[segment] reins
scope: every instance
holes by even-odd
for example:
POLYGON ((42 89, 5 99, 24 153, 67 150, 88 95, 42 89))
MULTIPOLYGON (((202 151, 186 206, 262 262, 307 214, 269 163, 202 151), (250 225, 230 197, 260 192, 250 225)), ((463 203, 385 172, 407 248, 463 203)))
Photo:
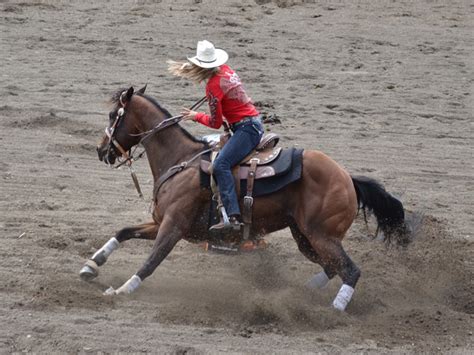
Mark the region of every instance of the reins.
MULTIPOLYGON (((109 150, 112 144, 116 147, 125 159, 113 168, 117 169, 126 164, 129 168, 134 185, 138 193, 139 197, 143 199, 143 194, 137 177, 135 171, 132 166, 132 163, 142 158, 145 153, 145 149, 136 156, 134 154, 139 145, 156 133, 178 123, 182 120, 183 115, 174 116, 164 120, 148 131, 137 134, 129 134, 132 136, 143 136, 135 146, 133 151, 130 155, 115 139, 114 134, 120 120, 125 114, 125 104, 122 97, 124 93, 122 93, 119 98, 119 102, 123 106, 118 109, 116 118, 110 130, 106 128, 106 134, 109 138, 109 150)), ((212 150, 210 149, 206 149, 192 157, 191 159, 171 167, 159 180, 157 187, 155 190, 158 191, 162 184, 171 177, 185 169, 189 164, 200 156, 212 150)), ((207 99, 206 95, 190 107, 190 111, 199 108, 207 99)))
MULTIPOLYGON (((150 136, 159 131, 180 122, 182 120, 183 116, 184 115, 177 115, 179 116, 174 116, 164 120, 161 122, 156 126, 148 131, 137 134, 131 134, 131 136, 145 136, 140 140, 139 144, 145 140, 150 136)), ((201 106, 207 99, 207 97, 205 96, 199 100, 190 107, 190 110, 194 110, 201 106)))
MULTIPOLYGON (((177 115, 164 120, 154 127, 148 131, 137 134, 129 134, 132 136, 143 136, 140 141, 136 144, 131 156, 126 153, 126 159, 114 168, 118 168, 127 163, 127 161, 136 161, 141 158, 144 154, 146 150, 144 150, 138 154, 136 159, 134 156, 135 151, 140 144, 149 138, 156 133, 173 125, 179 123, 182 119, 184 115, 177 115)), ((190 110, 194 110, 198 108, 208 99, 204 96, 190 107, 190 110)), ((122 155, 124 153, 121 151, 122 155)))

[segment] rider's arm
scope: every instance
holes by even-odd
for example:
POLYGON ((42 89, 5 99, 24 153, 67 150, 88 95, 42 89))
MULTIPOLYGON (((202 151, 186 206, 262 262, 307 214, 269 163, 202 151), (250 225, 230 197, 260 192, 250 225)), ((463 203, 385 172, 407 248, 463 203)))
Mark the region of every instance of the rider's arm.
POLYGON ((209 127, 217 129, 221 127, 223 121, 222 106, 222 101, 224 94, 222 90, 219 85, 209 85, 207 88, 207 96, 209 105, 210 115, 205 114, 204 112, 198 112, 194 120, 209 127))

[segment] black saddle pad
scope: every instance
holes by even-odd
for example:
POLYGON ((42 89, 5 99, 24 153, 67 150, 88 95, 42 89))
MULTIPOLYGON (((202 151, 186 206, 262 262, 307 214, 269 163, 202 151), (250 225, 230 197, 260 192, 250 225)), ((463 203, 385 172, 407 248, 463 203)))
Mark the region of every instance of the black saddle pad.
MULTIPOLYGON (((258 179, 254 181, 253 197, 255 197, 267 195, 277 191, 283 188, 289 184, 300 179, 301 178, 302 164, 302 157, 303 149, 290 148, 282 151, 279 157, 273 166, 277 175, 268 178, 258 179)), ((241 197, 246 196, 247 180, 241 180, 241 197)))
POLYGON ((278 157, 272 162, 268 164, 263 165, 266 166, 272 166, 275 172, 274 176, 278 176, 286 173, 292 168, 293 152, 294 148, 291 149, 283 149, 280 153, 278 157))
MULTIPOLYGON (((275 176, 255 180, 254 185, 253 196, 255 197, 267 195, 277 191, 283 188, 289 184, 300 179, 301 178, 302 164, 302 157, 303 149, 289 148, 282 151, 276 161, 272 165, 275 170, 275 176)), ((210 189, 210 176, 200 170, 201 182, 201 187, 210 189)), ((246 193, 247 181, 242 179, 240 182, 241 197, 245 196, 246 193)), ((210 157, 209 155, 202 157, 209 161, 210 157)))

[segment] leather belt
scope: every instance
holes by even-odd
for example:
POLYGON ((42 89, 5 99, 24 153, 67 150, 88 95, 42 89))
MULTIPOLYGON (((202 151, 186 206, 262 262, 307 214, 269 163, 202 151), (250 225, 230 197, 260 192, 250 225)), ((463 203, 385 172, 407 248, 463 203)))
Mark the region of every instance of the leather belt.
POLYGON ((260 118, 260 115, 256 116, 248 117, 245 117, 241 120, 235 123, 229 125, 231 130, 234 132, 240 125, 250 122, 259 118, 260 118))

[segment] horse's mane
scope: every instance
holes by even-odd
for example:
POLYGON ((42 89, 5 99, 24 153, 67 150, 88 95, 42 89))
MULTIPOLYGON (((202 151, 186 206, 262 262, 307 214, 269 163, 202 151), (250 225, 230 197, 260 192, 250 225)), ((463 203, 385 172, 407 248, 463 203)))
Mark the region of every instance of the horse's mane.
POLYGON ((172 117, 171 113, 166 109, 160 105, 158 101, 154 98, 145 94, 137 93, 135 94, 146 99, 152 103, 157 109, 164 113, 167 118, 168 118, 172 117))
MULTIPOLYGON (((166 109, 162 106, 160 104, 156 99, 148 95, 139 92, 135 92, 135 94, 144 98, 150 102, 159 110, 164 113, 167 118, 172 117, 171 113, 166 109)), ((178 123, 177 125, 186 136, 193 141, 196 142, 205 144, 207 147, 208 142, 203 139, 198 138, 193 135, 181 126, 178 123)), ((110 102, 114 104, 118 103, 122 92, 127 91, 127 88, 121 88, 113 93, 111 97, 110 102)))

